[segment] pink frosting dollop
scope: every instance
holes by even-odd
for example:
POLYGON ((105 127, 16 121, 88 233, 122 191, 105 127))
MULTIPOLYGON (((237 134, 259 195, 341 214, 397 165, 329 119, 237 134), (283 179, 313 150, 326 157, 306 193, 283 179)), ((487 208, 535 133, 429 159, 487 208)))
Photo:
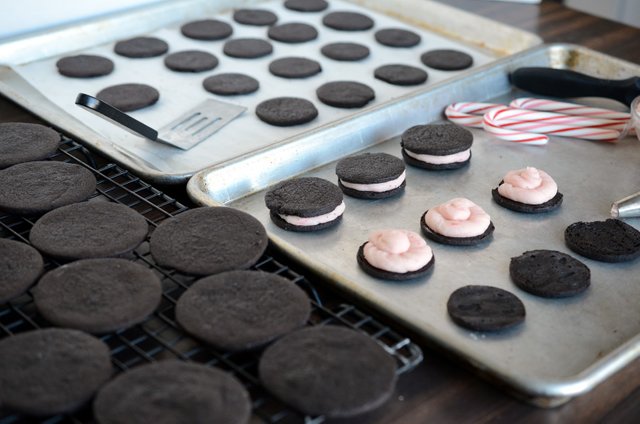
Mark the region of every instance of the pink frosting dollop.
POLYGON ((501 196, 519 202, 527 204, 536 205, 544 203, 552 199, 558 193, 558 188, 556 183, 553 178, 543 171, 532 167, 527 167, 523 169, 509 171, 503 179, 503 183, 498 187, 498 191, 501 196))
POLYGON ((405 273, 419 270, 429 263, 433 256, 432 250, 422 238, 417 234, 408 230, 396 229, 384 229, 373 231, 369 236, 368 241, 364 246, 363 251, 364 257, 369 264, 377 268, 387 271, 397 273, 405 273))
POLYGON ((449 237, 475 237, 483 234, 490 225, 491 221, 490 216, 479 206, 470 200, 465 198, 454 198, 442 204, 429 209, 424 218, 425 224, 434 232, 449 237))

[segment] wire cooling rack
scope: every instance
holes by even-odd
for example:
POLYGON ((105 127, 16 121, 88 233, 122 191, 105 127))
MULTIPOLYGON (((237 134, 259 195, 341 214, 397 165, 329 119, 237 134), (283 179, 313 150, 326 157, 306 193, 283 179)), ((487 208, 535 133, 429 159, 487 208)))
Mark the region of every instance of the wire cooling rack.
MULTIPOLYGON (((157 266, 149 254, 148 239, 133 252, 132 259, 149 267, 161 278, 163 285, 163 297, 160 307, 144 323, 100 337, 110 347, 112 361, 118 373, 141 364, 163 359, 178 358, 218 367, 233 374, 242 381, 251 394, 253 413, 265 423, 296 423, 317 424, 323 421, 323 417, 305 417, 277 400, 262 388, 257 376, 257 367, 260 351, 233 353, 216 351, 186 334, 175 321, 174 312, 177 299, 197 278, 157 266)), ((380 344, 397 360, 397 373, 406 373, 422 361, 421 349, 405 337, 356 307, 338 300, 335 294, 323 295, 302 275, 292 270, 270 246, 253 269, 281 275, 304 289, 311 299, 312 311, 308 325, 341 325, 364 332, 380 344)), ((57 153, 50 159, 80 164, 95 173, 98 188, 94 197, 127 205, 143 215, 153 228, 163 220, 187 210, 188 208, 116 165, 110 164, 97 168, 92 153, 68 138, 64 138, 57 153)), ((50 325, 37 314, 31 293, 27 292, 9 303, 0 305, 0 338, 50 325)), ((0 237, 28 242, 28 233, 36 220, 22 217, 0 214, 0 237)), ((40 419, 47 423, 92 423, 91 410, 88 406, 72 415, 61 415, 40 419)), ((0 424, 35 422, 31 418, 0 410, 0 424)), ((45 269, 50 270, 61 264, 50 258, 45 258, 45 269)))

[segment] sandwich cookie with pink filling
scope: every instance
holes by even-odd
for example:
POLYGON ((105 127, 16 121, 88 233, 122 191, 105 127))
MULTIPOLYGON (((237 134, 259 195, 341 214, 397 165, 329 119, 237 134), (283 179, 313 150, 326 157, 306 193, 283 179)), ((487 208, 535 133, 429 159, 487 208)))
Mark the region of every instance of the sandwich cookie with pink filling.
POLYGON ((509 171, 505 176, 497 188, 492 190, 492 195, 495 202, 501 206, 517 212, 530 213, 539 213, 546 212, 559 208, 563 200, 563 195, 559 193, 557 185, 553 178, 543 171, 532 167, 527 167, 523 169, 509 171))
POLYGON ((374 230, 370 235, 367 242, 360 246, 357 256, 358 263, 365 272, 373 277, 382 279, 399 281, 413 279, 427 275, 431 270, 435 261, 432 250, 418 234, 407 230, 397 229, 374 230))
POLYGON ((341 190, 348 196, 366 199, 379 199, 393 196, 402 192, 406 184, 406 175, 404 162, 397 157, 384 153, 364 153, 345 158, 339 161, 336 166, 336 173, 339 179, 338 184, 341 190))
POLYGON ((461 168, 469 163, 471 158, 471 148, 473 141, 473 134, 466 129, 448 122, 425 125, 417 125, 406 130, 401 137, 402 154, 406 163, 412 166, 430 170, 448 170, 461 168))
POLYGON ((490 217, 482 208, 467 198, 455 198, 431 208, 422 215, 420 223, 423 234, 430 239, 439 243, 451 245, 466 246, 478 244, 488 239, 495 229, 490 217))
POLYGON ((341 221, 345 206, 341 190, 334 184, 326 180, 315 177, 301 177, 284 181, 273 186, 265 195, 265 203, 270 212, 271 220, 278 226, 286 230, 301 232, 317 231, 334 226, 341 221))

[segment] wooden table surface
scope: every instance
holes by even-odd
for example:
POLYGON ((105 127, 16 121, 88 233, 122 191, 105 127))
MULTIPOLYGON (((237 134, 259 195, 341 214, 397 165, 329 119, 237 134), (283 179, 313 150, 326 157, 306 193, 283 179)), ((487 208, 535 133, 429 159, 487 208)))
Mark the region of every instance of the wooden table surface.
MULTIPOLYGON (((355 419, 345 420, 330 420, 329 423, 376 423, 385 424, 493 422, 498 423, 573 423, 608 422, 629 423, 640 422, 640 359, 634 362, 589 393, 577 398, 562 406, 552 409, 542 409, 531 406, 512 397, 493 385, 482 380, 453 359, 447 358, 416 338, 423 348, 425 359, 416 369, 400 378, 395 395, 386 405, 378 410, 355 419)), ((558 2, 548 0, 539 5, 525 5, 479 0, 438 0, 445 3, 539 34, 547 42, 567 42, 583 45, 632 62, 640 63, 640 30, 568 9, 558 2)), ((0 122, 15 121, 39 121, 34 116, 0 96, 0 122)), ((171 194, 181 199, 186 199, 183 187, 170 189, 171 194)))

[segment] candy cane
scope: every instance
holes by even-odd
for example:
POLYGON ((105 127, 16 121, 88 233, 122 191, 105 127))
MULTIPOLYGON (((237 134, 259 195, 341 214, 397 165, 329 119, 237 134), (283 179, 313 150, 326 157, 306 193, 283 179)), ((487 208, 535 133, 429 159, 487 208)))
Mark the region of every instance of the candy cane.
POLYGON ((499 108, 503 110, 506 106, 498 104, 484 103, 464 102, 450 105, 445 110, 445 114, 449 120, 459 125, 479 128, 483 128, 483 115, 493 109, 499 108))
POLYGON ((515 108, 559 113, 563 114, 621 121, 627 121, 631 118, 629 113, 613 111, 606 109, 583 106, 577 104, 554 101, 546 99, 528 98, 519 98, 512 101, 509 106, 515 108))

